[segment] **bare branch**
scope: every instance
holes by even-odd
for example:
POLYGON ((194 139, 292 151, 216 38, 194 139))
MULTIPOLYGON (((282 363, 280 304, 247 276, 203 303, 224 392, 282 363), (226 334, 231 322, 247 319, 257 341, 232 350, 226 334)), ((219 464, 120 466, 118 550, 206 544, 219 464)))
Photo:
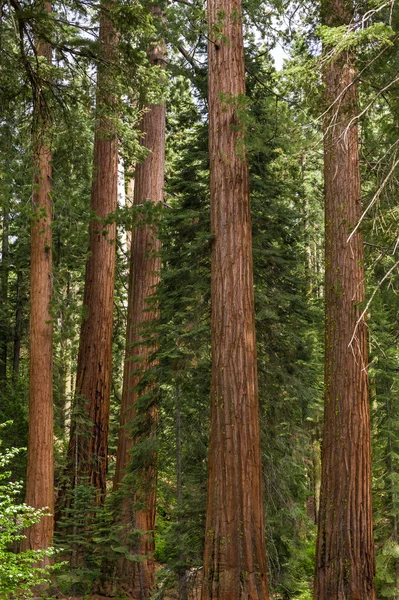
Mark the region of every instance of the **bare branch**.
POLYGON ((370 209, 376 202, 381 194, 393 172, 399 163, 399 158, 393 164, 390 170, 382 183, 379 187, 377 191, 374 195, 368 206, 364 211, 355 227, 347 239, 347 243, 349 242, 358 229, 361 223, 370 209))
POLYGON ((384 282, 391 274, 394 270, 399 264, 399 259, 387 272, 380 281, 374 290, 370 298, 356 323, 353 335, 347 347, 351 347, 356 336, 357 330, 360 323, 363 319, 373 300, 377 292, 381 287, 384 282))

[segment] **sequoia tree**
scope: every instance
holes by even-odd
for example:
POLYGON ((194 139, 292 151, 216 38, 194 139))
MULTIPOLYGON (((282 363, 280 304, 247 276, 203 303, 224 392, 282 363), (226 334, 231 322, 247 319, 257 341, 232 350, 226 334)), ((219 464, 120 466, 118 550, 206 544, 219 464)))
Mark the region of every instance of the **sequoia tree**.
MULTIPOLYGON (((50 513, 54 511, 53 419, 53 381, 52 377, 53 359, 53 325, 50 307, 52 292, 52 237, 51 232, 52 210, 51 192, 52 188, 52 172, 48 110, 42 87, 38 85, 34 90, 34 129, 33 133, 34 175, 32 202, 33 211, 31 228, 30 285, 30 371, 28 460, 26 486, 26 504, 39 509, 47 507, 50 513)), ((53 518, 52 514, 27 529, 22 544, 22 549, 42 549, 50 546, 53 534, 53 518)), ((51 64, 52 49, 49 43, 39 38, 36 43, 36 54, 51 64)), ((51 13, 51 5, 47 1, 43 7, 47 13, 51 13)), ((37 73, 38 81, 42 74, 37 73)))
MULTIPOLYGON (((351 235, 362 213, 358 142, 358 130, 355 117, 358 109, 355 58, 351 51, 342 51, 325 63, 323 76, 325 87, 324 152, 325 220, 325 396, 321 491, 318 527, 315 586, 315 600, 371 600, 375 598, 374 579, 375 564, 372 519, 369 396, 368 389, 368 360, 366 326, 361 307, 365 295, 363 238, 359 230, 351 235)), ((348 3, 342 0, 324 0, 322 7, 323 24, 332 27, 341 27, 351 22, 352 12, 348 3)))
POLYGON ((268 595, 262 484, 254 306, 251 219, 250 211, 248 167, 244 148, 245 79, 241 0, 208 0, 208 20, 209 28, 208 55, 209 142, 212 249, 211 254, 211 337, 212 357, 210 445, 208 463, 208 484, 202 600, 215 599, 267 599, 268 595))
POLYGON ((87 482, 97 489, 97 500, 103 502, 106 488, 112 347, 116 223, 106 221, 117 207, 118 147, 114 118, 110 114, 113 107, 112 83, 109 70, 116 53, 117 36, 108 14, 108 6, 102 6, 100 18, 100 51, 97 80, 97 116, 94 145, 93 176, 91 192, 91 207, 94 217, 90 224, 90 236, 89 257, 86 265, 84 295, 84 311, 79 348, 75 400, 75 418, 72 425, 68 453, 74 474, 74 486, 83 475, 87 482))
MULTIPOLYGON (((118 566, 118 576, 120 589, 134 598, 148 599, 153 589, 155 572, 154 551, 154 538, 156 499, 156 452, 155 447, 144 445, 145 457, 136 449, 132 457, 132 448, 154 436, 157 423, 157 392, 155 386, 142 383, 153 363, 153 356, 157 344, 150 327, 159 314, 153 298, 160 277, 160 242, 157 235, 156 223, 148 223, 144 217, 136 223, 131 242, 126 353, 124 367, 122 402, 114 487, 122 491, 121 519, 123 523, 123 536, 130 553, 137 556, 139 560, 130 560, 121 555, 118 566)), ((141 123, 142 143, 149 152, 144 162, 138 164, 135 171, 134 203, 136 207, 149 203, 158 204, 163 201, 165 150, 165 127, 166 107, 163 103, 146 105, 141 123)), ((164 66, 166 47, 161 43, 149 52, 149 58, 152 65, 164 66)))

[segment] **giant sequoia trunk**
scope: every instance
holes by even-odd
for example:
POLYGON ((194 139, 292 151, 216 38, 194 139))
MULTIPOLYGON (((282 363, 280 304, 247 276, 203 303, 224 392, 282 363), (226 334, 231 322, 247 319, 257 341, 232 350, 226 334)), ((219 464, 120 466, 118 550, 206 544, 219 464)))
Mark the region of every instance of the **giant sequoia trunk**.
MULTIPOLYGON (((50 306, 52 291, 52 241, 51 230, 52 208, 51 198, 52 178, 51 154, 48 144, 48 122, 45 114, 46 110, 40 91, 37 94, 34 108, 35 128, 33 141, 34 151, 33 215, 31 230, 30 307, 30 383, 28 457, 26 488, 26 503, 36 508, 47 508, 53 514, 54 506, 53 424, 53 384, 52 380, 53 352, 52 347, 53 327, 50 306)), ((26 538, 22 542, 22 549, 42 549, 50 546, 53 534, 53 516, 46 516, 25 531, 26 538)), ((52 48, 47 42, 37 41, 37 54, 51 62, 52 48)), ((51 5, 46 3, 46 11, 51 12, 51 5)))
MULTIPOLYGON (((154 538, 156 498, 156 449, 150 445, 145 451, 145 457, 136 451, 132 457, 132 447, 155 435, 157 421, 156 390, 154 386, 139 385, 152 363, 152 356, 157 346, 151 330, 151 325, 157 317, 157 307, 151 299, 159 282, 160 264, 160 245, 155 225, 137 222, 132 238, 128 306, 127 343, 125 360, 121 417, 114 488, 122 490, 122 504, 121 517, 124 527, 124 541, 131 553, 139 557, 139 561, 132 561, 122 557, 118 565, 119 589, 137 600, 148 599, 154 586, 154 538), (140 534, 132 534, 139 529, 140 534)), ((150 150, 148 157, 136 167, 134 193, 134 206, 142 205, 146 202, 158 203, 163 201, 165 144, 165 122, 166 106, 162 105, 148 105, 141 124, 144 146, 150 150)), ((154 49, 150 56, 151 64, 162 66, 165 59, 165 49, 163 45, 154 49)))
POLYGON ((90 255, 86 266, 84 296, 85 313, 81 330, 77 370, 75 402, 75 417, 72 428, 68 452, 70 465, 76 466, 73 485, 85 481, 97 489, 97 502, 102 502, 105 496, 106 486, 112 355, 112 337, 116 235, 116 222, 108 224, 104 222, 117 208, 118 151, 114 122, 106 114, 112 107, 112 84, 107 73, 108 63, 114 57, 117 40, 115 31, 103 7, 100 18, 100 62, 98 67, 97 98, 98 117, 96 127, 94 144, 93 179, 91 194, 91 208, 96 218, 90 223, 90 255), (86 419, 86 424, 81 424, 86 419))
MULTIPOLYGON (((371 600, 375 598, 373 578, 375 569, 372 521, 369 398, 368 392, 366 323, 361 316, 361 304, 364 299, 363 235, 357 233, 348 241, 349 235, 361 216, 361 193, 358 148, 358 132, 356 124, 350 122, 357 109, 356 74, 353 55, 345 51, 326 64, 324 71, 326 114, 324 126, 325 238, 325 296, 326 314, 325 337, 325 398, 321 493, 318 529, 315 588, 315 600, 371 600)), ((341 26, 350 22, 351 16, 347 3, 342 0, 324 0, 323 10, 324 24, 331 26, 341 26)))
POLYGON ((239 0, 208 0, 209 41, 208 46, 209 68, 209 134, 211 213, 211 229, 214 236, 211 255, 212 353, 211 420, 207 506, 202 599, 234 600, 239 599, 263 600, 268 599, 261 464, 253 282, 252 243, 248 172, 240 111, 245 110, 245 83, 241 4, 239 0))

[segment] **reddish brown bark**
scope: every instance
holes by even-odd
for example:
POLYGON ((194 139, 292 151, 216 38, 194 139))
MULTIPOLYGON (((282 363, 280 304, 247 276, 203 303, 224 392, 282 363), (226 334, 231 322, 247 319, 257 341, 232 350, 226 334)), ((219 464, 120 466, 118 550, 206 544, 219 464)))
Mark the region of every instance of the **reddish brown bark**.
POLYGON ((116 223, 107 224, 103 222, 117 207, 118 147, 114 124, 111 118, 104 115, 112 104, 111 85, 107 71, 109 61, 113 58, 117 41, 116 32, 103 9, 100 18, 100 54, 104 63, 98 64, 97 105, 98 115, 94 142, 93 179, 91 193, 91 208, 96 217, 90 224, 90 252, 85 275, 84 303, 85 313, 81 329, 76 386, 76 403, 87 422, 87 427, 73 424, 68 452, 71 465, 77 465, 74 478, 75 486, 83 475, 86 482, 98 489, 97 501, 102 502, 105 496, 108 455, 108 438, 112 357, 112 335, 114 288, 116 223))
POLYGON ((208 470, 208 488, 202 600, 268 599, 268 595, 261 465, 253 281, 251 218, 250 212, 248 170, 245 154, 242 125, 240 119, 245 92, 244 58, 240 0, 208 0, 208 16, 210 41, 208 45, 209 77, 208 81, 211 214, 211 230, 214 237, 211 258, 212 352, 211 425, 208 470))
MULTIPOLYGON (((357 124, 350 122, 357 110, 356 74, 353 56, 349 53, 342 53, 324 67, 325 99, 328 110, 324 121, 325 242, 325 299, 326 313, 325 346, 325 398, 321 493, 318 529, 315 585, 315 600, 375 600, 375 590, 373 580, 375 568, 372 519, 369 396, 368 392, 366 323, 361 316, 360 304, 364 299, 363 236, 358 232, 348 241, 349 234, 362 216, 357 124)), ((347 3, 342 0, 324 0, 324 23, 331 26, 349 24, 351 17, 347 3)))
MULTIPOLYGON (((123 392, 114 489, 120 488, 124 491, 122 502, 122 520, 125 524, 124 537, 130 552, 140 557, 140 562, 130 561, 122 557, 118 565, 119 590, 138 600, 148 599, 154 587, 154 538, 156 499, 156 449, 148 449, 144 466, 139 466, 133 478, 128 475, 122 479, 131 461, 131 449, 144 437, 154 436, 157 422, 156 391, 155 387, 146 388, 145 394, 151 396, 143 410, 139 396, 144 392, 138 388, 141 378, 152 365, 152 355, 156 349, 156 340, 151 338, 149 328, 158 315, 157 307, 151 299, 159 282, 160 266, 160 243, 155 225, 139 223, 135 227, 132 238, 128 306, 127 343, 124 370, 123 392), (127 541, 133 530, 141 530, 135 540, 127 541), (141 423, 139 427, 135 424, 138 416, 141 423)), ((165 126, 166 106, 162 105, 147 105, 141 124, 144 146, 151 152, 145 160, 136 167, 133 205, 142 205, 146 202, 157 204, 163 201, 165 146, 165 126)), ((165 47, 161 46, 153 51, 150 57, 152 64, 162 66, 165 59, 165 47)))
MULTIPOLYGON (((28 457, 26 488, 26 504, 41 509, 47 507, 52 514, 54 510, 53 420, 53 383, 52 379, 53 357, 52 343, 53 331, 52 316, 50 310, 52 291, 52 237, 51 233, 52 205, 51 199, 52 179, 51 153, 48 144, 48 126, 42 96, 35 97, 35 109, 34 113, 36 124, 33 142, 35 168, 32 199, 33 215, 31 231, 30 302, 30 383, 28 457)), ((53 516, 46 516, 25 531, 26 538, 22 542, 22 549, 44 549, 51 545, 53 533, 53 516)), ((52 46, 40 40, 37 44, 37 53, 51 62, 52 46)), ((51 12, 51 4, 45 3, 46 11, 51 12)), ((44 559, 43 563, 47 563, 49 559, 44 559)))

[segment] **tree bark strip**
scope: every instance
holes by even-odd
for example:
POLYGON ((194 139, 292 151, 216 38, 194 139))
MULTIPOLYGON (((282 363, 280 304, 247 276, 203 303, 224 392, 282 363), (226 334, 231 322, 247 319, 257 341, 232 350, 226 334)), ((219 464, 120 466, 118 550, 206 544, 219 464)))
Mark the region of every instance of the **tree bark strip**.
POLYGON ((245 72, 240 0, 208 0, 209 41, 208 46, 209 151, 210 156, 211 228, 213 236, 211 263, 211 323, 212 345, 211 423, 208 471, 208 487, 202 600, 268 599, 268 594, 261 464, 253 282, 252 243, 248 167, 245 154, 243 125, 239 111, 245 110, 245 72))
POLYGON ((98 116, 94 142, 93 179, 91 193, 91 208, 95 216, 90 225, 90 252, 85 274, 84 307, 86 311, 81 329, 76 382, 75 401, 87 422, 87 426, 81 428, 73 422, 68 452, 70 464, 74 465, 77 451, 79 464, 78 478, 85 477, 87 482, 97 489, 97 501, 102 503, 105 497, 108 460, 108 438, 112 357, 112 333, 113 317, 116 223, 103 223, 117 209, 118 145, 113 120, 105 114, 112 103, 112 88, 107 69, 115 54, 117 35, 104 7, 100 17, 100 62, 98 67, 97 98, 98 116))
MULTIPOLYGON (((372 521, 371 484, 370 422, 367 366, 368 362, 366 324, 361 316, 361 304, 364 299, 364 256, 362 235, 358 231, 348 243, 348 237, 361 216, 361 192, 358 147, 358 131, 356 123, 349 124, 358 109, 354 56, 349 51, 340 54, 325 65, 324 72, 326 114, 324 125, 325 239, 325 301, 326 313, 325 336, 325 398, 321 493, 318 528, 315 586, 315 600, 375 600, 374 576, 375 566, 372 521)), ((352 15, 347 3, 342 0, 324 0, 322 8, 324 25, 338 26, 350 23, 352 15)))
POLYGON ((24 302, 23 279, 23 273, 19 267, 17 271, 16 290, 16 297, 15 320, 13 340, 13 351, 12 374, 12 380, 15 382, 19 373, 22 335, 23 323, 23 306, 24 302))
POLYGON ((9 336, 8 301, 9 259, 9 207, 7 202, 5 202, 3 208, 2 231, 2 259, 0 269, 0 295, 2 307, 0 334, 0 384, 6 381, 7 377, 8 340, 9 336))
MULTIPOLYGON (((151 386, 140 390, 138 387, 143 376, 153 364, 152 356, 158 345, 149 329, 158 316, 158 310, 151 299, 159 282, 161 264, 159 255, 160 245, 156 225, 138 222, 133 231, 130 258, 130 275, 128 301, 127 345, 125 359, 121 416, 114 489, 123 489, 122 510, 122 519, 125 525, 125 540, 131 553, 141 557, 138 562, 121 558, 118 565, 118 573, 120 589, 135 599, 142 600, 149 598, 154 586, 155 566, 153 555, 154 551, 154 539, 153 532, 155 527, 157 454, 155 448, 147 451, 143 465, 138 465, 133 480, 128 472, 132 459, 132 448, 143 440, 155 435, 158 415, 156 402, 157 390, 151 386), (134 529, 143 532, 133 541, 127 541, 134 529), (143 405, 141 397, 142 393, 149 397, 143 405)), ((134 205, 139 206, 149 202, 157 204, 163 201, 165 153, 165 128, 166 108, 165 104, 146 106, 141 125, 143 144, 150 152, 144 162, 137 165, 134 188, 134 205)), ((149 57, 152 64, 164 67, 166 47, 161 43, 152 50, 149 57)))
MULTIPOLYGON (((53 432, 53 383, 52 379, 53 357, 52 341, 53 337, 53 325, 50 307, 52 292, 52 236, 51 231, 52 209, 51 193, 52 187, 52 158, 48 140, 49 134, 49 125, 41 90, 35 99, 34 116, 36 122, 33 142, 35 167, 32 201, 33 205, 33 216, 31 228, 30 317, 30 382, 29 417, 28 459, 25 502, 30 506, 40 509, 47 507, 52 516, 46 516, 25 531, 26 538, 22 540, 22 550, 47 548, 51 545, 53 532, 54 491, 53 432)), ((52 50, 49 43, 39 40, 37 44, 37 54, 51 62, 52 50)), ((45 3, 45 10, 51 13, 51 4, 45 3)), ((44 558, 43 564, 48 563, 50 559, 44 558)))

